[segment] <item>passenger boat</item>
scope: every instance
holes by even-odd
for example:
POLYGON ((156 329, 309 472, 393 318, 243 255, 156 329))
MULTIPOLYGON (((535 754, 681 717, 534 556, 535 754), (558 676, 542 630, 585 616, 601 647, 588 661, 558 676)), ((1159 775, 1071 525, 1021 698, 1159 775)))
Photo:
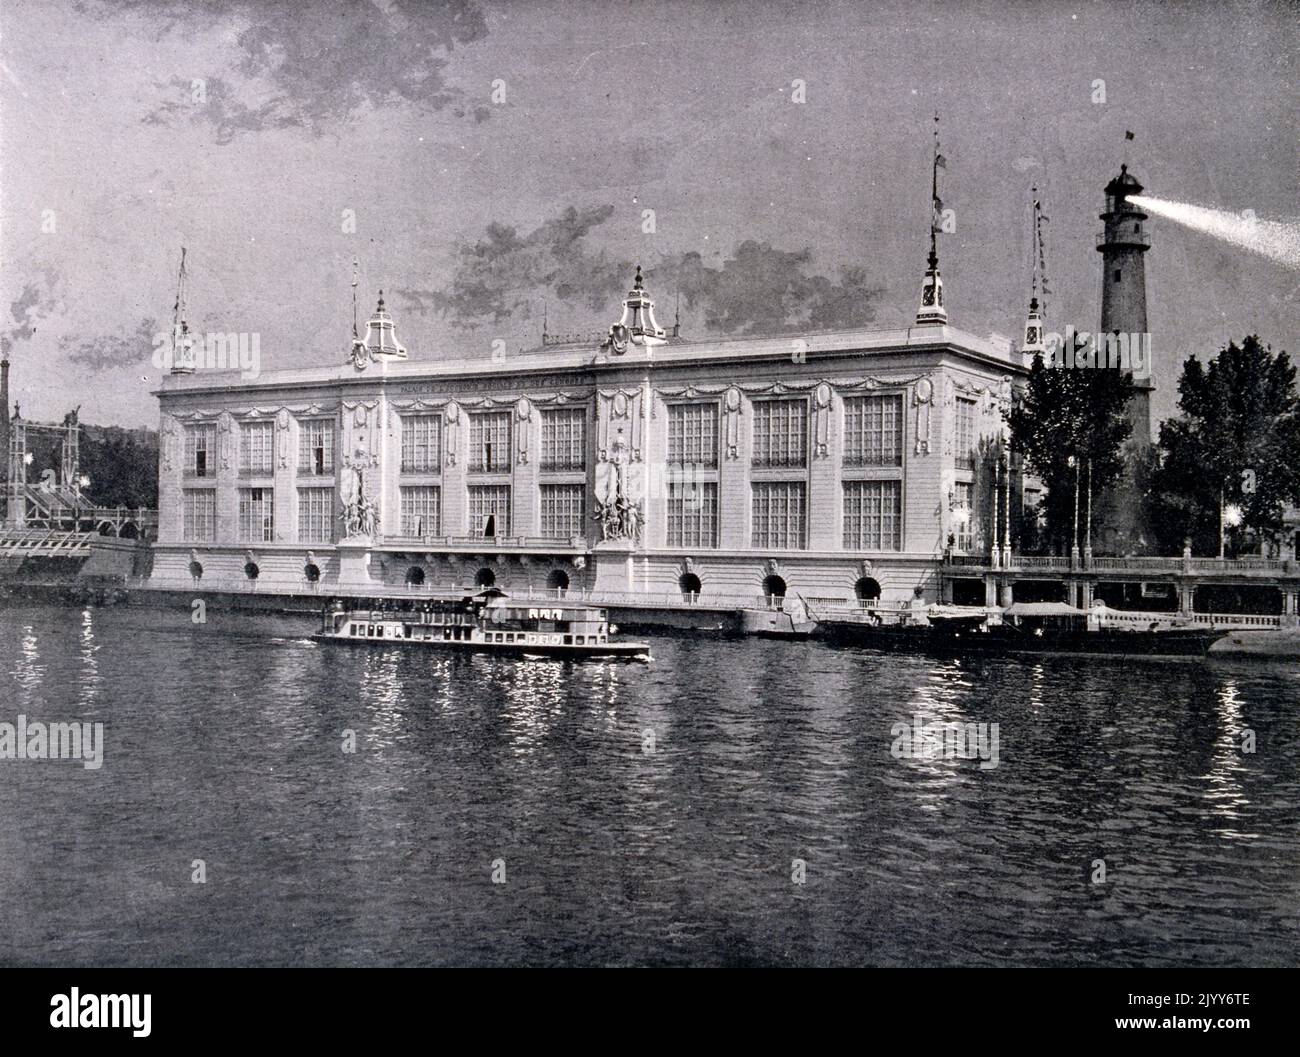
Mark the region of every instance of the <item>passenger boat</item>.
POLYGON ((1099 615, 1061 603, 1018 603, 993 613, 938 606, 912 613, 886 614, 864 621, 820 621, 817 634, 833 642, 878 648, 949 654, 1066 654, 1129 657, 1197 657, 1205 655, 1213 643, 1226 634, 1226 630, 1179 626, 1175 621, 1153 622, 1145 626, 1108 626, 1099 615))
POLYGON ((349 609, 338 603, 324 611, 320 632, 312 636, 312 640, 355 644, 420 646, 531 657, 620 659, 650 661, 650 647, 647 643, 614 641, 618 629, 609 623, 605 608, 561 602, 513 601, 500 592, 491 590, 459 600, 424 600, 398 609, 392 600, 383 600, 373 606, 349 609))

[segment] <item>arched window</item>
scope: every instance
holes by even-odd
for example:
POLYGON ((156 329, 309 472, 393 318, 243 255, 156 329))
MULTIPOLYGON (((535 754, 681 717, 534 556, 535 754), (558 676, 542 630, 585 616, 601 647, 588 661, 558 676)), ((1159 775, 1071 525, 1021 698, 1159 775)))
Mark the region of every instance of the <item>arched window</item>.
POLYGON ((548 576, 547 583, 549 589, 558 590, 567 590, 570 585, 570 580, 568 575, 563 569, 553 569, 548 576))
POLYGON ((787 589, 786 581, 781 577, 777 575, 770 575, 763 580, 763 592, 765 596, 778 598, 782 598, 786 595, 787 589))
POLYGON ((865 576, 858 579, 855 584, 855 597, 860 600, 872 600, 879 599, 881 595, 881 586, 875 578, 865 576))
POLYGON ((702 584, 699 576, 693 573, 683 573, 679 579, 679 588, 684 595, 698 595, 702 589, 702 584))
POLYGON ((260 568, 256 563, 250 561, 245 564, 244 569, 244 575, 250 580, 256 580, 260 574, 260 568))
POLYGON ((191 576, 196 580, 202 578, 204 570, 202 564, 197 561, 191 561, 189 565, 189 571, 191 576))
POLYGON ((307 581, 311 583, 317 583, 320 579, 320 570, 317 565, 310 563, 304 567, 304 574, 307 581))
POLYGON ((489 568, 485 567, 478 570, 475 577, 475 585, 481 587, 491 587, 495 585, 496 579, 494 572, 489 568))
POLYGON ((425 573, 424 569, 418 566, 413 566, 408 569, 405 577, 405 581, 408 585, 419 586, 425 584, 425 573))

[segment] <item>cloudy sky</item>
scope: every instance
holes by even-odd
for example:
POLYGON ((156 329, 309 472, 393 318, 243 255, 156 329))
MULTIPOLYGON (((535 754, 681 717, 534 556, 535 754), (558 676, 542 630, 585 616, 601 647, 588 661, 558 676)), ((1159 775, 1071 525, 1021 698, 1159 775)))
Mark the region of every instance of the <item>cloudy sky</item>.
MULTIPOLYGON (((911 321, 924 265, 933 111, 940 110, 945 171, 940 192, 957 225, 940 243, 951 322, 976 334, 1018 334, 1029 289, 1029 188, 1037 183, 1047 204, 1051 326, 1096 326, 1101 262, 1093 247, 1104 184, 1127 153, 1149 194, 1278 219, 1295 218, 1299 194, 1295 7, 1282 3, 1136 3, 712 2, 413 2, 409 0, 6 0, 0 12, 0 270, 16 397, 29 417, 56 418, 78 403, 91 423, 155 424, 153 335, 170 324, 180 246, 188 247, 190 323, 198 330, 260 334, 263 369, 342 361, 350 336, 352 259, 360 259, 363 315, 381 286, 414 358, 491 354, 494 339, 513 350, 538 344, 544 302, 553 333, 607 327, 639 261, 666 323, 679 296, 687 336, 911 321)), ((1170 411, 1178 362, 1250 332, 1295 354, 1300 273, 1158 220, 1147 267, 1161 414, 1170 411)))

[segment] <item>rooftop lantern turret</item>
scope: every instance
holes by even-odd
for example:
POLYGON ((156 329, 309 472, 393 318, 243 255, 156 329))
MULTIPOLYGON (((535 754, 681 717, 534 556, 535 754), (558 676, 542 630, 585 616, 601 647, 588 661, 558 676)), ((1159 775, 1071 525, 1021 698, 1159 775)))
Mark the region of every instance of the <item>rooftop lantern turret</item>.
POLYGON ((385 304, 381 289, 375 314, 368 322, 364 338, 354 338, 352 345, 352 362, 358 370, 364 369, 368 362, 377 361, 404 360, 408 358, 407 350, 398 341, 395 334, 395 324, 385 309, 385 304))
POLYGON ((1046 354, 1043 322, 1046 311, 1046 297, 1048 293, 1045 260, 1045 244, 1043 226, 1049 219, 1044 215, 1036 186, 1032 189, 1033 199, 1032 259, 1031 272, 1031 296, 1021 351, 1030 356, 1046 354), (1040 312, 1040 291, 1042 295, 1042 306, 1040 312))
POLYGON ((601 348, 610 349, 617 354, 626 353, 629 344, 650 347, 667 344, 666 330, 657 324, 654 315, 654 303, 644 289, 641 268, 638 264, 632 289, 622 304, 623 311, 620 320, 610 327, 608 336, 601 348))
POLYGON ((929 235, 929 253, 923 283, 920 305, 916 318, 916 325, 946 325, 948 316, 944 304, 943 284, 940 274, 937 247, 937 236, 943 222, 943 204, 937 192, 937 173, 940 168, 946 168, 946 161, 939 148, 938 115, 936 111, 932 171, 932 212, 929 235))

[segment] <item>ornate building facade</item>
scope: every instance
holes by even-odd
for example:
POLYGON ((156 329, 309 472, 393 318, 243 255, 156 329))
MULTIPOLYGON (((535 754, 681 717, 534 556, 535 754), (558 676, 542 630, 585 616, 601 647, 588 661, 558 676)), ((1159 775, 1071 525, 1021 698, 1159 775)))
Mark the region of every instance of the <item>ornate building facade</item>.
POLYGON ((817 599, 937 597, 937 565, 947 550, 987 553, 1011 540, 1006 513, 1020 501, 1000 454, 1004 409, 1030 360, 1022 351, 949 327, 933 259, 916 325, 902 328, 693 342, 660 328, 639 274, 604 342, 553 340, 506 360, 409 359, 382 304, 343 362, 317 368, 265 372, 253 380, 195 370, 183 347, 161 390, 160 521, 153 577, 202 589, 247 588, 290 591, 451 590, 492 583, 509 592, 565 587, 640 594, 788 595, 817 599))

